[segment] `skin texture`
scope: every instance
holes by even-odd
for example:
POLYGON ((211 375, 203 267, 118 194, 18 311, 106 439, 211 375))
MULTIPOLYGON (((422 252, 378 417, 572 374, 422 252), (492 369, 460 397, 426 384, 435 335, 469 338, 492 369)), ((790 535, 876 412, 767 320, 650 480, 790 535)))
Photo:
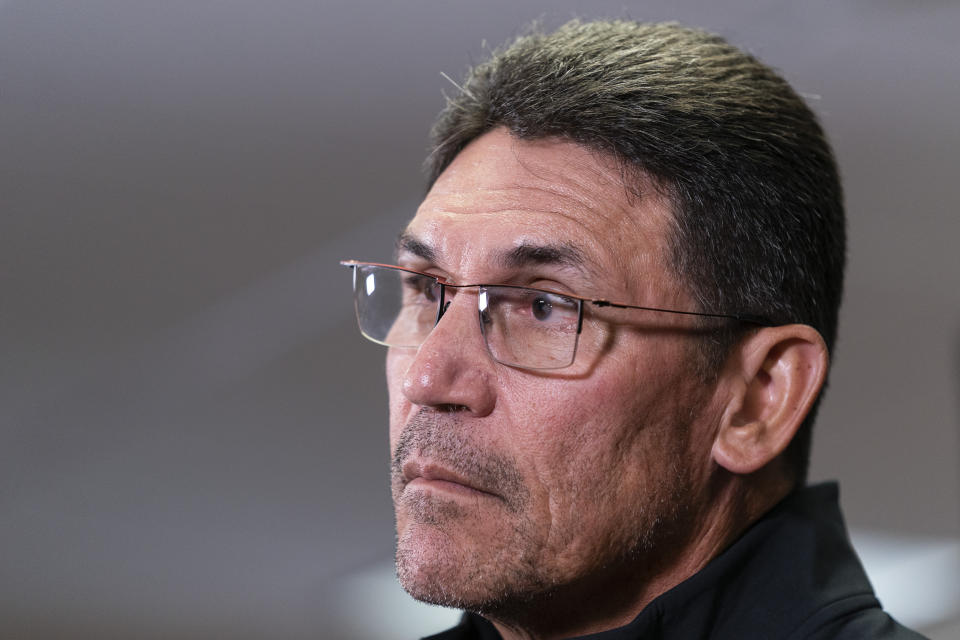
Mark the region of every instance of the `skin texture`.
MULTIPOLYGON (((789 430, 816 394, 820 369, 769 354, 786 339, 807 345, 815 336, 756 332, 767 341, 749 340, 714 384, 708 386, 695 374, 690 351, 695 322, 689 317, 633 310, 598 309, 588 311, 575 363, 567 369, 539 373, 498 364, 487 352, 479 328, 475 290, 457 290, 447 312, 420 349, 390 349, 387 360, 393 493, 398 534, 397 567, 401 585, 417 599, 477 611, 493 621, 505 638, 571 636, 616 627, 630 621, 650 600, 694 573, 790 488, 770 464, 793 435, 789 430), (788 411, 772 412, 771 403, 783 389, 793 390, 788 411), (781 373, 806 370, 805 384, 783 384, 781 373), (776 425, 758 416, 779 416, 776 425)), ((670 206, 651 183, 637 193, 624 187, 614 161, 564 140, 520 141, 499 128, 473 141, 442 174, 408 226, 398 262, 403 266, 440 275, 455 283, 500 283, 542 287, 590 297, 675 309, 694 309, 682 286, 669 274, 664 237, 671 221, 670 206), (513 263, 499 258, 520 246, 563 246, 579 258, 573 261, 513 263)), ((798 351, 820 356, 825 373, 825 350, 798 351)))

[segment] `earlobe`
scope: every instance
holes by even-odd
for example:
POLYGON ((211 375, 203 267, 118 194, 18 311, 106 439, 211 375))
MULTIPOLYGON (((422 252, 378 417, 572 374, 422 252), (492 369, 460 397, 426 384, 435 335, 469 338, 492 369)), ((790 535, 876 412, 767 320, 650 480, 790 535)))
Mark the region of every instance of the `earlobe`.
POLYGON ((763 468, 786 449, 814 402, 824 382, 828 366, 828 354, 824 341, 818 332, 810 326, 795 324, 761 329, 745 340, 728 359, 724 373, 727 378, 728 402, 714 441, 712 455, 717 464, 736 474, 749 474, 763 468))

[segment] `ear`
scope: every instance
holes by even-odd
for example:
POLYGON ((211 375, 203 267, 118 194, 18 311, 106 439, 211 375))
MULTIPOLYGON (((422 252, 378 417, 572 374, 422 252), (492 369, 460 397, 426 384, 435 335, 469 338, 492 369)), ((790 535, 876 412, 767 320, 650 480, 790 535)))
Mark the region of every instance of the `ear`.
POLYGON ((810 326, 794 324, 761 329, 742 342, 728 358, 723 373, 728 391, 727 405, 713 444, 712 456, 719 465, 736 474, 748 474, 763 468, 786 449, 812 406, 825 380, 829 360, 826 346, 820 334, 810 326))

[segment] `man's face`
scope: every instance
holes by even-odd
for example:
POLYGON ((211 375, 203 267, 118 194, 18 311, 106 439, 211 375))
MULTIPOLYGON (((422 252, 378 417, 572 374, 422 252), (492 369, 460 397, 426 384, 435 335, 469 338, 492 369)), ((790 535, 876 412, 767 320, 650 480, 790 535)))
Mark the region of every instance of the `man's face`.
MULTIPOLYGON (((475 610, 494 611, 536 599, 540 594, 571 595, 656 572, 677 550, 677 537, 691 511, 690 498, 709 466, 710 440, 694 425, 706 398, 690 363, 690 320, 669 314, 587 307, 576 360, 570 368, 539 372, 500 365, 488 354, 480 330, 475 289, 457 290, 447 312, 420 349, 390 349, 387 360, 394 498, 398 537, 398 574, 404 587, 418 599, 475 610)), ((461 153, 437 181, 406 230, 399 255, 400 265, 442 276, 454 283, 512 284, 558 290, 587 297, 669 308, 692 307, 668 271, 665 239, 671 216, 668 205, 654 189, 629 194, 613 161, 571 143, 552 140, 521 141, 498 129, 476 140, 461 153)))

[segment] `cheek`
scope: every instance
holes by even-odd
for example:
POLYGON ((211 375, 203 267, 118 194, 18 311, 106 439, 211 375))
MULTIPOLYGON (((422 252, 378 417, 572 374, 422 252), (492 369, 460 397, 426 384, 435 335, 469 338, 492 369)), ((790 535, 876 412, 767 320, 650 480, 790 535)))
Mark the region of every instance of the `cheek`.
POLYGON ((403 393, 402 388, 403 379, 409 365, 410 357, 405 354, 388 349, 386 361, 386 377, 388 393, 389 427, 390 446, 392 451, 403 427, 409 418, 411 405, 403 393))
POLYGON ((510 422, 516 425, 517 446, 532 454, 530 462, 545 491, 551 494, 551 500, 563 499, 557 496, 579 495, 578 491, 569 492, 573 483, 582 486, 599 484, 597 467, 606 463, 623 448, 640 428, 640 412, 631 396, 634 389, 627 390, 603 380, 590 381, 578 380, 565 385, 554 382, 514 400, 511 405, 519 408, 522 415, 514 415, 510 422))
POLYGON ((614 534, 610 511, 612 504, 623 505, 625 485, 637 487, 637 478, 627 476, 638 465, 625 463, 638 452, 633 440, 640 427, 621 398, 605 384, 585 388, 581 379, 577 384, 561 385, 559 391, 530 398, 521 415, 513 415, 510 421, 515 427, 511 446, 525 468, 532 501, 527 514, 536 525, 545 565, 575 568, 587 559, 595 557, 610 542, 605 536, 614 534))
POLYGON ((682 386, 670 367, 660 367, 658 372, 641 380, 640 372, 632 365, 599 371, 587 380, 551 381, 540 388, 528 388, 523 397, 514 396, 513 407, 522 407, 523 416, 513 415, 524 450, 535 452, 532 462, 536 474, 555 507, 580 499, 581 506, 588 509, 600 508, 589 502, 630 482, 642 482, 645 471, 657 465, 657 452, 667 447, 665 441, 678 436, 676 406, 667 400, 675 395, 682 386))

